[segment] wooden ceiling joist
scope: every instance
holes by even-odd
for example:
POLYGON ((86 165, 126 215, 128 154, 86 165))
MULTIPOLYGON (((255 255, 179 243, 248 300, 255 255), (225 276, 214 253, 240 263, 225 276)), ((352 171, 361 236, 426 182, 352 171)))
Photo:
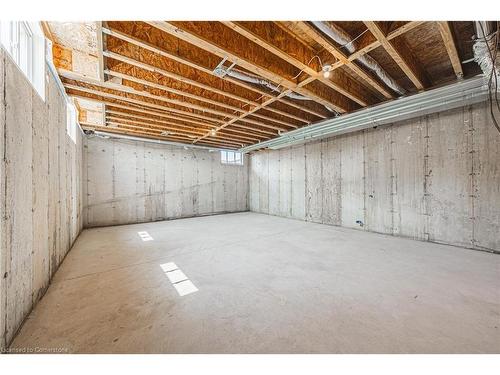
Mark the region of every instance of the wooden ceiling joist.
POLYGON ((376 103, 376 99, 369 96, 365 88, 358 82, 339 71, 335 71, 329 78, 322 77, 322 67, 318 58, 313 51, 302 44, 298 39, 294 38, 273 22, 231 22, 227 21, 222 23, 249 39, 262 46, 269 51, 282 59, 295 66, 306 74, 313 77, 343 95, 363 106, 376 103))
POLYGON ((271 136, 268 138, 278 135, 278 131, 271 131, 269 130, 252 127, 235 122, 226 128, 231 128, 229 129, 234 130, 233 128, 243 129, 251 134, 255 134, 261 136, 271 136))
MULTIPOLYGON (((122 32, 110 28, 108 29, 103 29, 104 32, 112 36, 159 55, 210 75, 213 75, 213 67, 209 68, 202 65, 198 62, 194 62, 183 56, 179 56, 176 51, 166 51, 154 45, 143 40, 122 32)), ((248 90, 255 92, 266 97, 272 97, 273 95, 265 91, 257 88, 246 83, 229 77, 225 77, 224 80, 242 88, 248 90)), ((230 97, 234 99, 244 101, 246 104, 255 105, 261 104, 248 99, 243 96, 239 96, 228 91, 217 90, 214 86, 212 90, 226 96, 230 97)), ((300 110, 321 118, 326 118, 324 114, 306 107, 282 100, 283 104, 288 105, 300 110)), ((286 111, 276 111, 275 112, 285 116, 289 115, 286 111)), ((197 82, 190 82, 191 84, 195 84, 197 82)), ((205 88, 210 90, 210 88, 206 87, 205 88)))
MULTIPOLYGON (((148 98, 155 99, 159 101, 164 101, 163 97, 161 96, 150 94, 146 92, 140 91, 135 90, 126 86, 123 86, 123 91, 119 84, 118 85, 107 82, 101 86, 103 87, 122 92, 134 94, 140 96, 144 96, 148 98)), ((285 131, 289 129, 278 125, 280 123, 279 120, 273 121, 269 121, 266 123, 260 122, 247 117, 245 121, 252 124, 273 129, 285 131)), ((239 118, 237 116, 227 113, 218 112, 218 111, 202 109, 203 112, 207 112, 212 113, 223 115, 224 118, 229 118, 234 120, 239 118)), ((214 118, 204 116, 198 116, 205 120, 216 120, 220 122, 224 121, 214 118)), ((86 79, 81 81, 87 82, 93 84, 97 84, 99 83, 91 79, 86 79)), ((285 126, 291 128, 296 128, 297 126, 285 123, 285 126)), ((188 107, 196 109, 201 109, 202 107, 196 107, 192 105, 188 105, 188 107)), ((65 72, 62 72, 64 77, 65 72)))
MULTIPOLYGON (((174 142, 185 141, 187 140, 183 137, 162 136, 161 134, 138 130, 125 127, 126 129, 109 127, 99 126, 90 123, 80 122, 80 123, 84 129, 101 131, 118 135, 126 135, 151 139, 156 140, 160 139, 169 142, 174 142)), ((208 147, 215 147, 235 150, 241 146, 228 145, 223 142, 216 142, 207 140, 198 144, 200 145, 204 145, 208 147)))
POLYGON ((310 37, 315 39, 322 47, 338 60, 338 63, 333 65, 333 71, 343 65, 346 66, 359 76, 370 86, 382 94, 385 98, 392 99, 394 96, 387 89, 369 74, 367 73, 354 62, 349 60, 348 56, 335 46, 322 34, 306 22, 297 22, 297 26, 306 34, 310 37))
MULTIPOLYGON (((223 91, 187 78, 181 76, 133 59, 128 57, 117 54, 112 52, 106 51, 104 55, 113 59, 147 70, 151 72, 160 74, 166 77, 194 86, 222 95, 227 95, 223 91)), ((290 122, 283 121, 271 116, 265 116, 265 120, 277 122, 293 127, 298 127, 293 123, 295 116, 281 112, 280 115, 285 116, 291 119, 290 122)), ((163 90, 182 95, 182 91, 170 88, 164 85, 159 85, 155 82, 152 86, 147 80, 141 80, 141 84, 145 84, 162 89, 163 90)), ((210 100, 211 99, 206 99, 198 95, 192 95, 188 93, 186 96, 207 102, 209 100, 211 104, 217 105, 224 102, 210 100)), ((229 108, 234 111, 245 112, 241 108, 232 106, 229 108)), ((309 123, 309 121, 302 118, 297 118, 298 121, 309 123)), ((111 74, 123 74, 112 70, 107 71, 111 74)), ((237 97, 231 96, 232 99, 239 100, 237 97)), ((252 102, 250 102, 256 106, 260 104, 252 102)), ((137 78, 132 80, 139 82, 137 78)), ((223 104, 227 109, 228 105, 223 104)))
POLYGON ((117 71, 111 70, 105 70, 106 74, 115 77, 123 79, 143 85, 148 86, 172 93, 177 95, 182 96, 196 100, 202 102, 227 109, 233 111, 242 112, 246 112, 242 109, 231 105, 226 104, 222 102, 213 100, 200 96, 192 94, 188 92, 175 89, 169 87, 165 85, 160 84, 147 80, 135 77, 128 74, 124 74, 117 71))
MULTIPOLYGON (((105 104, 109 110, 116 108, 123 110, 130 111, 135 115, 138 113, 146 114, 153 117, 153 119, 162 118, 179 123, 182 125, 200 127, 210 129, 216 128, 218 124, 211 123, 203 120, 184 117, 178 114, 155 110, 137 107, 135 106, 140 104, 133 102, 127 102, 123 103, 121 96, 119 101, 114 97, 99 97, 93 93, 88 93, 87 89, 84 95, 81 92, 72 90, 68 93, 73 96, 105 104)), ((264 128, 257 126, 244 123, 233 123, 231 127, 236 127, 240 129, 246 129, 246 133, 255 134, 259 136, 275 136, 278 134, 272 126, 270 131, 265 126, 264 128)))
MULTIPOLYGON (((412 30, 416 28, 425 23, 424 21, 409 21, 402 26, 390 32, 386 35, 386 39, 390 41, 391 40, 412 30)), ((381 46, 380 41, 376 39, 375 41, 367 43, 368 44, 363 45, 357 50, 347 57, 351 63, 363 55, 381 46)))
MULTIPOLYGON (((101 95, 106 98, 124 100, 132 104, 140 104, 144 105, 149 106, 156 109, 166 109, 153 103, 146 102, 142 102, 135 99, 125 97, 96 90, 86 88, 79 86, 64 84, 68 89, 73 90, 69 92, 70 95, 79 96, 72 91, 79 91, 84 92, 90 94, 101 95)), ((269 129, 286 131, 285 128, 278 127, 270 125, 257 123, 256 125, 269 129)), ((219 130, 239 120, 243 120, 242 116, 239 118, 234 118, 227 123, 223 126, 219 126, 215 129, 219 130)), ((240 127, 244 127, 248 129, 257 130, 256 128, 248 125, 242 124, 244 125, 239 124, 240 127)), ((245 117, 243 121, 252 123, 253 121, 245 117)), ((204 137, 201 137, 201 139, 210 136, 211 132, 207 132, 204 137)), ((176 112, 177 110, 168 107, 168 110, 176 112)), ((87 96, 83 96, 83 98, 87 98, 87 96)), ((204 121, 203 117, 201 120, 204 121)))
MULTIPOLYGON (((152 133, 159 134, 164 133, 171 137, 175 137, 190 141, 193 139, 194 135, 183 134, 176 132, 172 132, 170 133, 164 129, 163 129, 145 124, 123 120, 119 122, 115 121, 108 121, 108 125, 107 128, 114 127, 125 127, 130 129, 145 130, 152 133)), ((231 144, 237 146, 248 145, 255 142, 244 141, 240 141, 232 139, 219 135, 210 136, 210 140, 219 139, 224 143, 231 144)))
MULTIPOLYGON (((149 91, 140 91, 128 86, 121 85, 109 82, 102 82, 89 78, 77 78, 70 73, 59 70, 59 74, 63 77, 70 80, 82 82, 91 86, 95 91, 113 91, 113 93, 128 94, 134 95, 134 97, 141 98, 141 100, 145 100, 144 98, 155 100, 156 103, 161 102, 178 106, 177 112, 204 119, 221 122, 221 118, 230 117, 235 117, 230 113, 221 111, 195 104, 186 102, 176 99, 170 99, 163 96, 151 94, 149 91), (204 113, 202 114, 197 114, 188 110, 194 110, 204 113)), ((175 110, 172 106, 163 105, 162 109, 175 110)))
POLYGON ((216 124, 207 122, 203 122, 189 118, 178 116, 174 116, 170 114, 163 112, 153 111, 129 105, 125 105, 112 101, 103 101, 103 104, 105 104, 108 111, 110 111, 115 108, 128 111, 123 113, 131 113, 135 114, 139 113, 149 115, 146 117, 157 119, 157 118, 170 120, 171 121, 176 121, 191 127, 196 126, 201 126, 210 128, 218 126, 216 124))
POLYGON ((198 134, 201 130, 203 132, 207 130, 207 127, 194 127, 180 124, 172 122, 162 121, 163 120, 152 119, 148 117, 134 115, 129 113, 116 111, 112 110, 108 110, 106 113, 106 118, 112 118, 117 119, 121 118, 125 119, 126 118, 132 121, 144 121, 155 124, 159 126, 169 127, 174 128, 180 131, 185 131, 188 133, 195 130, 198 134))
MULTIPOLYGON (((127 112, 116 110, 115 111, 114 106, 110 106, 106 111, 106 113, 119 116, 126 116, 126 117, 155 122, 160 124, 171 125, 182 127, 189 129, 193 129, 193 126, 194 125, 183 122, 183 119, 178 119, 167 121, 155 117, 138 115, 137 113, 127 112)), ((239 134, 248 135, 253 136, 259 138, 269 138, 269 136, 263 135, 265 134, 269 135, 276 135, 276 133, 270 132, 266 132, 261 130, 252 131, 250 127, 246 126, 242 126, 245 131, 234 129, 227 129, 233 132, 239 134), (262 133, 264 132, 264 134, 257 133, 260 131, 262 133)), ((207 124, 203 124, 201 125, 197 125, 194 129, 201 129, 206 131, 212 129, 216 128, 216 126, 207 124)))
POLYGON ((104 70, 105 70, 104 63, 104 58, 103 53, 104 47, 102 28, 102 21, 97 21, 96 24, 97 47, 98 59, 98 72, 100 81, 103 82, 105 81, 104 70))
MULTIPOLYGON (((354 48, 348 50, 309 21, 231 21, 213 22, 169 21, 111 21, 96 23, 97 54, 91 52, 92 69, 81 69, 86 57, 73 51, 71 44, 50 34, 50 24, 44 24, 45 31, 53 40, 54 61, 68 95, 101 103, 102 109, 91 110, 81 105, 79 118, 84 128, 148 138, 234 149, 273 138, 279 134, 394 98, 406 90, 411 93, 414 89, 423 90, 442 82, 449 82, 464 75, 460 55, 464 50, 464 25, 442 21, 434 22, 415 21, 405 22, 326 22, 333 28, 341 28, 352 40, 354 48), (397 91, 375 72, 373 66, 362 59, 367 53, 403 90, 397 91), (223 71, 224 67, 249 77, 240 78, 223 71), (323 67, 328 64, 329 76, 323 75, 323 67), (432 58, 427 47, 432 44, 432 58), (102 114, 102 122, 95 112, 102 114)), ((474 67, 467 66, 467 74, 477 72, 474 67)))
MULTIPOLYGON (((208 129, 204 128, 196 128, 188 127, 174 123, 170 123, 162 121, 151 119, 147 117, 131 115, 127 113, 112 111, 107 111, 107 118, 111 120, 120 121, 120 120, 133 121, 140 124, 149 125, 155 125, 167 129, 186 133, 187 134, 195 134, 199 135, 203 133, 208 129)), ((269 137, 253 133, 240 131, 226 128, 223 132, 219 132, 219 134, 231 136, 235 139, 250 141, 257 141, 265 139, 269 139, 269 137)))
MULTIPOLYGON (((316 78, 310 77, 297 85, 288 79, 267 70, 247 60, 240 58, 198 35, 181 30, 176 26, 166 22, 152 22, 154 26, 172 35, 174 35, 199 47, 207 50, 218 55, 223 58, 228 58, 233 61, 237 61, 238 65, 252 72, 272 81, 274 79, 282 85, 288 86, 286 90, 282 91, 280 95, 267 100, 259 106, 254 108, 245 114, 242 114, 238 119, 243 119, 247 116, 258 110, 267 106, 275 101, 280 99, 292 91, 296 91, 300 94, 311 94, 307 89, 305 93, 301 88, 316 78)), ((316 97, 315 100, 322 104, 331 108, 333 106, 343 112, 346 110, 337 107, 330 102, 326 102, 316 97)), ((232 118, 231 120, 220 126, 219 130, 235 122, 232 118)), ((202 137, 196 139, 193 144, 209 136, 209 132, 202 137)), ((245 51, 239 51, 242 55, 245 51)))
POLYGON ((391 57, 412 82, 418 90, 422 90, 429 85, 429 81, 420 64, 415 59, 415 58, 404 44, 400 41, 398 39, 388 40, 380 25, 373 21, 365 21, 364 23, 373 35, 375 36, 382 46, 391 57))
POLYGON ((333 91, 329 92, 315 90, 313 91, 298 85, 290 79, 296 74, 285 70, 284 66, 275 64, 269 67, 268 57, 261 54, 261 50, 254 54, 252 49, 263 48, 252 42, 245 42, 245 38, 224 25, 214 22, 199 23, 187 22, 171 22, 158 21, 149 23, 167 33, 190 43, 195 46, 227 59, 232 62, 236 62, 240 66, 257 75, 289 90, 305 96, 321 104, 341 113, 356 109, 353 102, 349 99, 333 91))
MULTIPOLYGON (((188 135, 200 136, 205 132, 201 129, 199 130, 187 129, 181 128, 177 126, 160 124, 153 122, 149 121, 143 121, 127 118, 127 116, 118 116, 108 115, 105 117, 109 120, 108 124, 117 123, 131 124, 135 125, 144 126, 154 129, 158 129, 162 131, 170 131, 176 134, 181 135, 188 135)), ((218 136, 222 139, 239 141, 240 142, 248 142, 253 143, 258 142, 260 138, 230 134, 226 132, 217 132, 218 136)))
POLYGON ((449 22, 445 21, 438 21, 437 24, 442 38, 449 57, 454 71, 458 78, 463 78, 463 71, 461 63, 455 43, 452 31, 449 22))
MULTIPOLYGON (((143 99, 141 100, 118 94, 100 90, 95 87, 94 88, 90 88, 78 85, 66 83, 63 82, 64 87, 70 90, 70 95, 79 96, 73 93, 74 91, 86 93, 91 94, 91 97, 109 98, 119 100, 138 105, 151 108, 167 111, 181 115, 184 115, 203 120, 207 120, 208 117, 197 114, 198 113, 187 112, 170 107, 166 107, 143 99)), ((208 118, 209 121, 220 122, 213 118, 208 118)), ((81 97, 86 99, 86 96, 81 97)))
MULTIPOLYGON (((94 86, 83 90, 81 86, 70 85, 64 84, 73 89, 96 94, 104 94, 108 97, 118 99, 116 98, 126 99, 131 102, 136 104, 143 103, 158 109, 168 110, 177 113, 188 115, 202 119, 221 123, 225 122, 219 118, 208 116, 213 114, 218 115, 224 118, 230 118, 231 123, 235 121, 245 119, 243 121, 266 128, 278 130, 282 131, 286 131, 290 128, 297 128, 297 126, 288 124, 284 127, 271 121, 265 123, 246 117, 261 108, 259 107, 254 107, 255 111, 246 112, 242 115, 238 116, 228 113, 213 110, 198 106, 186 104, 177 100, 173 101, 144 91, 139 91, 129 87, 115 84, 108 82, 104 83, 88 78, 82 78, 79 80, 94 86), (134 98, 129 98, 115 94, 120 93, 132 94, 138 97, 143 97, 169 103, 178 104, 193 109, 204 111, 209 113, 201 115, 196 113, 187 112, 183 110, 175 109, 171 107, 161 106, 155 103, 147 102, 144 98, 140 101, 134 98), (104 91, 100 91, 106 89, 112 90, 116 93, 111 93, 104 91)), ((73 74, 60 70, 60 74, 65 78, 72 79, 76 78, 73 74)))
MULTIPOLYGON (((111 71, 107 70, 106 72, 108 75, 117 77, 141 84, 157 88, 163 90, 165 86, 156 84, 146 80, 138 79, 132 76, 111 71)), ((276 123, 277 124, 281 124, 292 128, 296 128, 299 126, 291 124, 288 122, 254 113, 253 116, 257 117, 266 121, 270 124, 276 123)), ((208 103, 216 105, 224 105, 224 108, 230 109, 234 111, 233 114, 236 114, 236 112, 244 112, 243 110, 233 107, 217 102, 211 101, 208 99, 200 98, 196 96, 188 94, 184 94, 183 92, 179 92, 179 95, 185 95, 186 97, 190 97, 195 98, 208 103)), ((263 125, 263 123, 249 119, 247 120, 257 125, 263 125)))

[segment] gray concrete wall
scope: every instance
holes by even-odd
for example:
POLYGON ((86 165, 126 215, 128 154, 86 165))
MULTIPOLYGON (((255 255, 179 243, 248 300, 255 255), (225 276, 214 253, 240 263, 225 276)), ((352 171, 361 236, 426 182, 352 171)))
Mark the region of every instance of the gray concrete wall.
POLYGON ((85 188, 85 226, 100 226, 143 222, 248 210, 248 158, 244 162, 244 166, 226 165, 221 164, 219 152, 200 149, 186 149, 182 147, 156 144, 148 142, 117 139, 106 139, 95 137, 86 137, 84 142, 85 188))
POLYGON ((45 291, 52 276, 82 229, 82 134, 78 128, 76 143, 66 133, 66 103, 51 74, 47 75, 45 101, 40 97, 6 52, 0 48, 0 150, 2 157, 0 164, 0 199, 2 215, 0 235, 0 296, 0 347, 6 347, 26 316, 45 291))
POLYGON ((261 151, 251 154, 249 183, 250 187, 250 210, 258 212, 412 238, 473 248, 500 251, 500 136, 493 125, 486 102, 475 105, 431 115, 374 129, 343 135, 280 150, 261 151))

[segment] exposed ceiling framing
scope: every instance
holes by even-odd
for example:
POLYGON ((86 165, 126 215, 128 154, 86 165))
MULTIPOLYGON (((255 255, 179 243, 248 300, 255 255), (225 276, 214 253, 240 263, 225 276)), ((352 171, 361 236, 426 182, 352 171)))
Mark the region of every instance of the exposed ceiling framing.
POLYGON ((236 149, 274 138, 282 133, 394 99, 401 95, 359 60, 365 56, 376 62, 394 82, 403 87, 406 96, 438 85, 478 73, 476 68, 464 69, 460 52, 472 48, 468 41, 472 28, 464 22, 457 26, 452 22, 372 22, 327 22, 351 37, 357 48, 350 50, 339 44, 310 22, 268 22, 256 21, 234 22, 179 22, 175 21, 133 22, 108 21, 73 26, 44 23, 44 30, 53 43, 54 62, 68 94, 77 99, 82 128, 215 147, 236 149), (87 38, 90 31, 95 30, 95 38, 84 45, 77 45, 58 30, 80 30, 87 38), (216 74, 216 68, 221 68, 223 76, 216 74), (241 75, 252 78, 243 81, 241 75), (255 84, 257 78, 262 84, 255 84))

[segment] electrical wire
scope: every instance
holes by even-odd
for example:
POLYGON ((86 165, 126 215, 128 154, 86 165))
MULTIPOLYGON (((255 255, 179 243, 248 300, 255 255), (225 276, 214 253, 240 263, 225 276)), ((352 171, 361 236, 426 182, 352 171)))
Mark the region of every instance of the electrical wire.
MULTIPOLYGON (((496 21, 497 26, 496 35, 496 39, 494 57, 493 65, 496 66, 496 60, 498 56, 498 49, 500 30, 500 25, 496 21)), ((500 103, 498 97, 498 76, 499 75, 495 74, 496 85, 495 92, 495 99, 498 111, 500 112, 500 103)))
MULTIPOLYGON (((317 58, 319 61, 321 67, 323 68, 323 65, 321 60, 319 56, 317 54, 310 59, 306 65, 309 66, 309 64, 314 60, 312 59, 317 58)), ((304 68, 295 76, 291 79, 294 80, 296 79, 304 72, 305 68, 304 68)))
POLYGON ((354 42, 367 32, 368 32, 369 29, 367 29, 361 33, 356 37, 350 41, 340 46, 342 48, 343 48, 353 43, 354 42))
MULTIPOLYGON (((343 48, 353 43, 368 31, 370 29, 367 29, 365 30, 353 39, 346 43, 340 46, 340 48, 343 48)), ((323 64, 320 57, 317 54, 310 59, 306 65, 309 66, 309 64, 314 60, 312 59, 317 58, 319 61, 321 67, 323 70, 323 64)), ((298 78, 304 71, 306 69, 302 69, 297 75, 292 78, 292 80, 294 80, 298 78)))
POLYGON ((485 35, 485 31, 483 26, 480 21, 479 24, 490 58, 492 62, 492 67, 489 78, 488 83, 489 100, 490 108, 490 112, 494 125, 500 134, 500 127, 494 113, 493 106, 493 96, 491 91, 493 87, 493 76, 495 83, 495 98, 496 106, 500 109, 497 92, 498 92, 498 80, 496 72, 496 65, 495 67, 496 59, 496 55, 498 51, 498 24, 495 33, 495 57, 489 45, 487 37, 485 35))

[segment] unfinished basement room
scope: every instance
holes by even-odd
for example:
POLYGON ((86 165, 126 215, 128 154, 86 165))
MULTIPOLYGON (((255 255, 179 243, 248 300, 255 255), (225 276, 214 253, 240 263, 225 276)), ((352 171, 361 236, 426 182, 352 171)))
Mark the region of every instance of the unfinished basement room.
POLYGON ((166 12, 155 14, 171 20, 36 21, 0 20, 0 135, 1 173, 0 344, 3 353, 309 354, 500 354, 500 23, 496 21, 461 20, 360 21, 172 20, 166 12))

